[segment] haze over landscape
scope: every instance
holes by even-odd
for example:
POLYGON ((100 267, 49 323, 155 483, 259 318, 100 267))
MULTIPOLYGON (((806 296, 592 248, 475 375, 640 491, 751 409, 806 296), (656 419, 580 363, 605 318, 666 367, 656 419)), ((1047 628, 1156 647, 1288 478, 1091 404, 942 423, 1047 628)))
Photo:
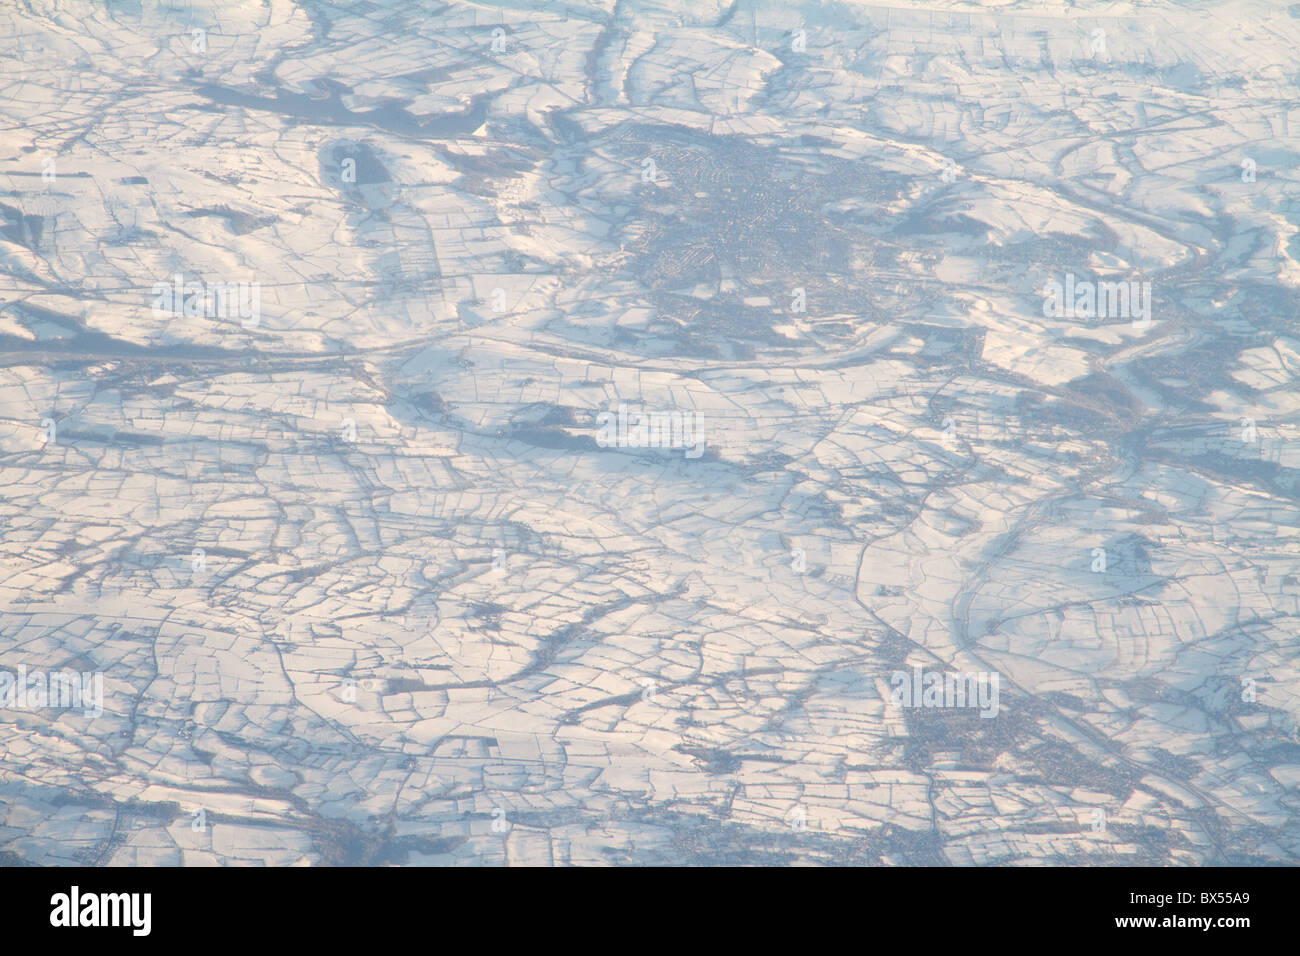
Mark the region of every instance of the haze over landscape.
POLYGON ((569 864, 1276 865, 1300 858, 1300 5, 1274 0, 811 2, 527 2, 15 0, 0 22, 0 864, 58 865, 564 865, 569 864))

